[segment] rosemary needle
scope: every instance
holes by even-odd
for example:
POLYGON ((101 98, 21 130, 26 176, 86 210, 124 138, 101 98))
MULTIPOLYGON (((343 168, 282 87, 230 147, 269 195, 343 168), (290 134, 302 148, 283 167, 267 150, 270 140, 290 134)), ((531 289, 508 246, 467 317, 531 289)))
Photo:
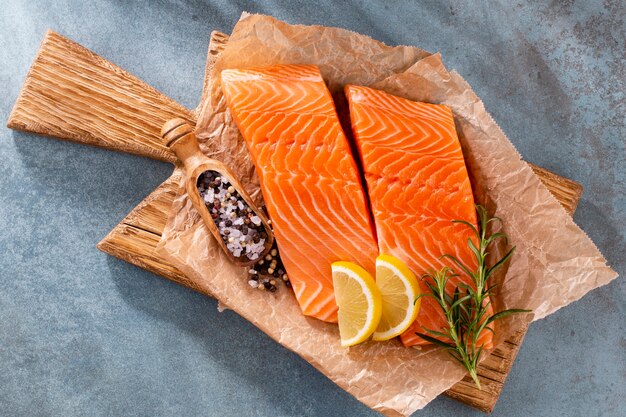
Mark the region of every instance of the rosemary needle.
POLYGON ((528 312, 531 310, 510 309, 490 314, 490 293, 494 286, 489 285, 490 279, 494 276, 494 272, 507 262, 516 249, 512 246, 504 256, 489 267, 486 260, 490 246, 500 238, 508 245, 507 235, 501 232, 490 234, 486 231, 490 222, 501 222, 497 217, 489 218, 486 209, 480 205, 476 205, 479 228, 464 220, 456 220, 452 222, 463 224, 471 228, 477 238, 478 246, 469 238, 468 244, 477 261, 477 270, 472 270, 455 257, 446 253, 442 258, 450 259, 463 274, 470 278, 472 285, 461 283, 457 284, 451 294, 445 290, 449 279, 460 275, 451 268, 445 267, 438 271, 422 275, 423 279, 430 291, 422 294, 418 297, 427 296, 435 299, 446 319, 446 326, 440 330, 424 329, 426 333, 415 333, 420 337, 429 342, 442 347, 466 369, 478 388, 481 388, 477 373, 477 368, 484 345, 479 343, 479 336, 484 331, 494 331, 490 324, 511 314, 528 312))

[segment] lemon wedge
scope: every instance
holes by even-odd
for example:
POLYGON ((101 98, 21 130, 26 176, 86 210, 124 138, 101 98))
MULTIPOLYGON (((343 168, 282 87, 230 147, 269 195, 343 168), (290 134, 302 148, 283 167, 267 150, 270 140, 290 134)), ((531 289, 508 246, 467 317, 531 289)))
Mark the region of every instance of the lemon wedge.
POLYGON ((353 346, 366 340, 377 328, 382 312, 382 302, 380 293, 372 276, 364 269, 355 263, 341 261, 332 263, 331 268, 336 302, 338 306, 338 320, 341 342, 341 346, 346 347, 353 346))
POLYGON ((415 320, 419 311, 421 299, 415 300, 420 292, 419 285, 415 276, 404 262, 392 256, 383 254, 376 258, 376 282, 382 298, 382 316, 373 335, 373 341, 385 341, 398 336, 408 329, 415 320))

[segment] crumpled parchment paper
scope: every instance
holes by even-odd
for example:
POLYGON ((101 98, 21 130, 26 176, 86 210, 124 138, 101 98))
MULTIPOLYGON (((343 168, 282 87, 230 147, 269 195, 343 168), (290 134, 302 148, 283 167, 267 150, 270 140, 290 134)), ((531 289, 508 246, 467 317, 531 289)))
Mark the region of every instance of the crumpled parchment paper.
MULTIPOLYGON (((460 75, 445 68, 439 55, 406 46, 389 47, 368 37, 341 29, 316 26, 290 25, 270 17, 244 13, 234 29, 227 46, 217 59, 211 72, 210 94, 202 105, 196 132, 206 153, 230 165, 257 200, 261 199, 257 178, 244 142, 227 109, 219 86, 219 73, 224 69, 283 63, 318 65, 338 103, 338 110, 346 123, 345 100, 341 92, 343 85, 349 83, 372 86, 409 99, 445 104, 452 108, 477 200, 503 219, 503 228, 517 248, 494 302, 498 308, 524 308, 533 310, 534 318, 528 315, 512 316, 498 325, 495 343, 500 343, 531 319, 537 320, 578 299, 594 288, 608 283, 617 276, 588 237, 575 223, 535 175, 487 112, 480 100, 460 75)), ((464 371, 443 352, 433 348, 418 350, 402 347, 398 341, 379 343, 370 342, 348 349, 340 348, 337 326, 303 316, 291 291, 282 286, 275 295, 248 287, 245 269, 231 265, 200 220, 187 196, 180 190, 157 251, 218 300, 250 321, 279 343, 297 353, 336 383, 368 406, 386 415, 408 415, 421 408, 464 376, 464 371)))

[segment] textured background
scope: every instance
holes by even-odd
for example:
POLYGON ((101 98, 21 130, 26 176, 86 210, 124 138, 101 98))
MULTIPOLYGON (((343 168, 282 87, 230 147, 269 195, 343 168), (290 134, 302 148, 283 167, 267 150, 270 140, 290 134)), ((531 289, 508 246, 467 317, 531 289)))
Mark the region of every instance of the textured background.
MULTIPOLYGON (((232 312, 217 313, 216 302, 97 251, 94 245, 172 171, 168 164, 0 129, 0 414, 8 416, 171 416, 332 416, 375 415, 295 355, 285 350, 232 312)), ((619 1, 481 2, 402 1, 390 6, 386 2, 282 1, 247 2, 135 1, 108 0, 89 6, 83 1, 4 0, 0 9, 0 120, 6 120, 46 29, 51 28, 84 45, 136 75, 190 108, 199 100, 209 33, 216 28, 229 33, 242 10, 266 13, 293 23, 334 25, 362 32, 390 44, 407 44, 442 53, 447 65, 456 69, 469 81, 525 159, 582 183, 586 188, 575 218, 621 275, 626 274, 626 135, 625 4, 619 1)), ((626 416, 626 284, 623 277, 531 327, 493 416, 626 416)), ((415 415, 482 415, 452 400, 440 398, 415 415)))

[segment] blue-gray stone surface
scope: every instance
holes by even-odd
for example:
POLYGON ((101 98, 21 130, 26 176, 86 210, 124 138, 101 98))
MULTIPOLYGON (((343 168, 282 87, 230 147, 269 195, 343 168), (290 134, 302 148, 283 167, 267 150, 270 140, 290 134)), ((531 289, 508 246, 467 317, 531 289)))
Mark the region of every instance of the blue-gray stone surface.
MULTIPOLYGON (((0 416, 339 416, 376 415, 295 355, 290 353, 232 312, 217 313, 216 302, 98 251, 94 245, 172 171, 169 164, 16 132, 0 128, 0 416)), ((591 236, 617 271, 626 274, 626 69, 626 6, 623 1, 463 1, 381 2, 289 1, 82 1, 4 0, 0 8, 0 84, 2 88, 0 120, 6 120, 47 27, 54 29, 111 60, 188 107, 195 106, 200 96, 208 38, 213 29, 229 32, 243 10, 264 13, 295 23, 338 26, 361 32, 390 44, 407 44, 442 53, 447 65, 459 71, 471 84, 525 159, 584 184, 585 191, 574 220, 591 236)), ((493 415, 498 416, 626 416, 626 283, 620 278, 531 327, 493 415)), ((482 414, 450 399, 439 398, 415 415, 444 416, 478 416, 482 414)))

